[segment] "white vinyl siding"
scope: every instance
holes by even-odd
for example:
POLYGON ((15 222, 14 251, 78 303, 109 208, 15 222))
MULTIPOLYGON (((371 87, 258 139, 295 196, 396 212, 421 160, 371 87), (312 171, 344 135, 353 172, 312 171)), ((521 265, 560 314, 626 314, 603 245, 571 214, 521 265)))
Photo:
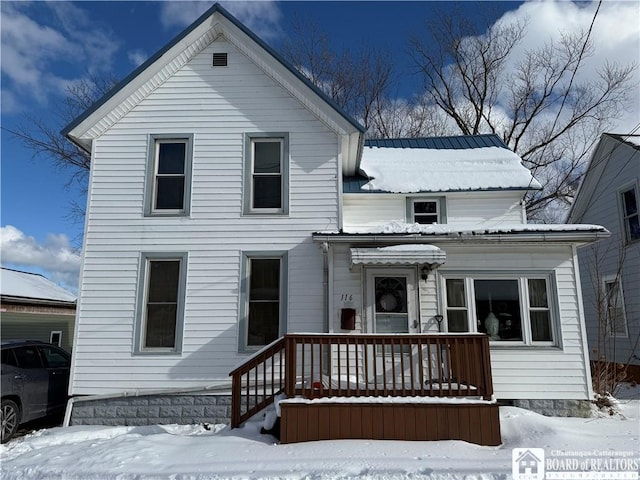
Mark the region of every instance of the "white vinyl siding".
POLYGON ((289 272, 288 328, 292 331, 320 332, 323 326, 322 250, 311 241, 311 232, 338 228, 338 136, 222 37, 154 90, 108 131, 94 141, 81 286, 78 303, 79 319, 71 392, 78 395, 115 393, 130 390, 185 388, 213 384, 230 385, 229 372, 246 356, 238 353, 239 285, 242 252, 271 250, 288 252, 289 272), (187 252, 189 253, 185 298, 184 329, 181 355, 132 355, 139 252, 187 252), (190 216, 144 216, 144 192, 149 134, 194 133, 190 216), (243 182, 244 140, 246 132, 289 132, 289 215, 243 215, 243 182), (229 52, 229 67, 211 68, 213 48, 229 52))
POLYGON ((344 210, 344 228, 370 228, 393 222, 413 222, 413 214, 410 207, 410 202, 414 199, 439 199, 440 222, 450 225, 479 225, 488 226, 510 223, 525 223, 522 206, 520 202, 522 194, 518 192, 452 192, 431 196, 427 195, 421 196, 414 195, 353 193, 344 194, 343 198, 344 210))
MULTIPOLYGON (((457 273, 471 270, 482 271, 494 271, 498 269, 507 276, 517 276, 519 271, 525 272, 533 278, 545 278, 553 271, 554 283, 548 283, 547 289, 553 289, 554 301, 551 305, 557 328, 554 332, 555 347, 542 342, 538 344, 513 346, 502 345, 498 342, 491 342, 492 371, 495 394, 498 399, 589 399, 589 381, 586 368, 586 353, 583 347, 579 293, 576 288, 575 276, 576 272, 571 245, 486 245, 466 245, 434 242, 447 253, 447 262, 432 273, 426 282, 418 279, 420 310, 418 314, 421 332, 438 332, 435 315, 446 314, 446 301, 442 278, 455 278, 457 273), (535 271, 540 273, 539 277, 530 274, 535 271)), ((349 253, 350 245, 336 245, 332 247, 331 278, 333 308, 330 323, 334 331, 340 332, 340 308, 347 305, 356 308, 357 315, 356 332, 367 331, 366 306, 361 295, 364 269, 360 267, 350 268, 349 253), (341 303, 342 295, 352 296, 350 300, 341 303)), ((442 330, 447 330, 443 321, 442 330)))

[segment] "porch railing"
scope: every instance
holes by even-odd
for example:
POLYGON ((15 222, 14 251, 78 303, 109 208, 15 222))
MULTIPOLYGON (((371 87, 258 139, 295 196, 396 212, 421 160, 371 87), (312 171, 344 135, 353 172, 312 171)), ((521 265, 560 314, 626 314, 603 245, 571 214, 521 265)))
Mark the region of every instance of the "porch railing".
POLYGON ((287 397, 302 396, 307 398, 372 396, 381 397, 407 397, 411 396, 434 397, 470 397, 490 399, 493 393, 488 336, 480 334, 287 334, 252 357, 230 374, 233 378, 232 428, 237 426, 270 403, 278 392, 283 392, 287 397))

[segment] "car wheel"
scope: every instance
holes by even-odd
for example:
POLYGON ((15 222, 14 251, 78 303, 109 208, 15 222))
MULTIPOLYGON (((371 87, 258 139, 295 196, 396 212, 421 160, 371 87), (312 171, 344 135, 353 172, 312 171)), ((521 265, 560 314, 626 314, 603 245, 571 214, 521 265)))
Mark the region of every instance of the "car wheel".
POLYGON ((17 404, 11 400, 6 399, 1 401, 0 414, 1 438, 1 443, 3 444, 11 439, 18 429, 20 418, 20 410, 17 404))

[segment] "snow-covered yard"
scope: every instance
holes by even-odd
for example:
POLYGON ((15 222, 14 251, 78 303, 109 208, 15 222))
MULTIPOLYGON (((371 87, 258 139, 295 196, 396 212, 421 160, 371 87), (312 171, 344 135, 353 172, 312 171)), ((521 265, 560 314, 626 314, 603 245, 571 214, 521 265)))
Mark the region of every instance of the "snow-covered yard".
POLYGON ((592 475, 574 478, 637 479, 640 439, 640 400, 622 400, 619 406, 619 414, 612 416, 603 413, 591 418, 551 418, 513 407, 501 407, 501 425, 503 445, 499 447, 484 447, 457 441, 423 442, 346 440, 279 445, 273 437, 259 434, 260 422, 249 422, 242 428, 232 430, 225 426, 181 425, 138 427, 116 427, 82 426, 42 430, 12 441, 0 447, 1 479, 152 479, 161 478, 184 479, 234 478, 243 479, 274 478, 301 479, 359 478, 366 479, 380 478, 469 479, 512 479, 512 449, 517 448, 542 448, 549 467, 559 468, 588 467, 592 475), (615 476, 604 476, 613 470, 620 472, 615 476))

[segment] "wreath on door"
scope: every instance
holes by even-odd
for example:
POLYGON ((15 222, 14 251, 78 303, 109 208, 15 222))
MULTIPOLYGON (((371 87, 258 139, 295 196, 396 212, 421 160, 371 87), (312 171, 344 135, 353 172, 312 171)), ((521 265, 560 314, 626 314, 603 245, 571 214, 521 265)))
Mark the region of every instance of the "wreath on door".
POLYGON ((378 281, 376 287, 376 311, 388 313, 399 313, 404 311, 406 302, 405 286, 402 282, 394 278, 385 278, 378 281))

